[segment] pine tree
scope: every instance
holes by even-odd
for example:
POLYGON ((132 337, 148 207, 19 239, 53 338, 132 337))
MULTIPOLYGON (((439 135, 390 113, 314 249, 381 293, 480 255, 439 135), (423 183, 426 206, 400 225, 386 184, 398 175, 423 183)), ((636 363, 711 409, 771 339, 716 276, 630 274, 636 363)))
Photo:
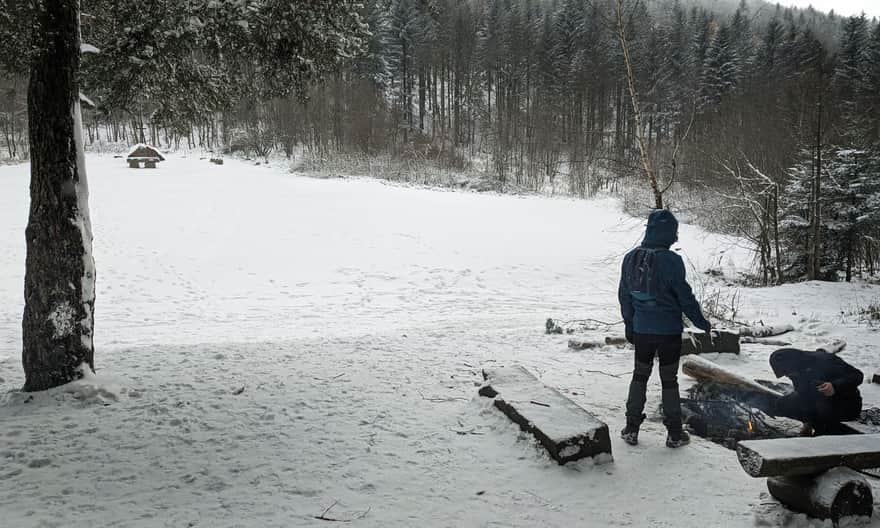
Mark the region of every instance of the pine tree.
POLYGON ((700 91, 701 97, 701 103, 704 108, 719 105, 724 95, 732 91, 737 84, 739 69, 739 59, 731 42, 730 29, 727 25, 722 25, 715 35, 707 52, 703 66, 700 91))
POLYGON ((864 61, 864 70, 859 84, 861 99, 863 103, 863 116, 870 118, 864 130, 864 137, 865 143, 875 149, 880 151, 880 24, 875 24, 866 47, 864 61))
POLYGON ((843 25, 833 82, 837 101, 841 108, 842 119, 840 125, 843 129, 840 134, 855 142, 861 134, 860 130, 865 128, 862 105, 860 99, 860 86, 864 77, 865 67, 866 48, 868 37, 867 19, 863 15, 858 17, 850 17, 845 20, 843 25))

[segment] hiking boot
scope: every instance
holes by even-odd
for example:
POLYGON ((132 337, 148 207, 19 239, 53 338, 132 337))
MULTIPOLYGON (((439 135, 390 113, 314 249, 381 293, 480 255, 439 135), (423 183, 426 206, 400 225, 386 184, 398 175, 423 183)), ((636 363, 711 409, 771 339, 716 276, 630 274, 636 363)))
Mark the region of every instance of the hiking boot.
POLYGON ((677 448, 688 445, 690 442, 690 437, 687 432, 682 430, 678 432, 669 432, 666 441, 666 446, 670 448, 677 448))
POLYGON ((638 445, 638 441, 639 427, 628 424, 620 433, 622 439, 628 444, 634 446, 638 445))

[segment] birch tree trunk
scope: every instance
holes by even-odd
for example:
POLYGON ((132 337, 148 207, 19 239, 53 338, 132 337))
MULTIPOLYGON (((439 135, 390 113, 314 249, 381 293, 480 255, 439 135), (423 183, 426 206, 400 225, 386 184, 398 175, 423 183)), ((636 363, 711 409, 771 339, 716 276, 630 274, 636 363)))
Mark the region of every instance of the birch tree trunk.
POLYGON ((37 52, 32 62, 28 94, 29 138, 31 153, 30 211, 26 234, 25 310, 23 320, 23 364, 26 377, 24 391, 44 390, 82 377, 86 369, 93 369, 93 318, 95 273, 92 252, 92 237, 88 209, 88 191, 84 163, 79 95, 76 77, 80 59, 79 0, 45 0, 38 3, 33 44, 37 52))
POLYGON ((646 143, 642 123, 642 118, 638 95, 635 85, 635 79, 626 34, 624 16, 624 0, 617 0, 616 7, 617 30, 624 57, 628 89, 630 93, 635 123, 635 132, 640 154, 643 169, 654 196, 656 209, 663 209, 663 191, 660 189, 646 143))

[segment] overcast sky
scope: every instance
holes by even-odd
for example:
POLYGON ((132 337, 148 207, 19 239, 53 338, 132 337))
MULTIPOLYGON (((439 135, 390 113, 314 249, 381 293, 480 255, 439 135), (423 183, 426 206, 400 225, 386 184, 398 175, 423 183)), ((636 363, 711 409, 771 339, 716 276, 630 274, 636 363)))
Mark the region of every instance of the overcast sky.
MULTIPOLYGON (((880 17, 880 0, 778 0, 779 3, 784 6, 788 5, 805 8, 811 5, 817 10, 827 12, 833 9, 837 14, 846 16, 853 15, 857 15, 864 11, 866 15, 870 18, 874 16, 880 17)), ((775 0, 768 0, 773 4, 775 0)))

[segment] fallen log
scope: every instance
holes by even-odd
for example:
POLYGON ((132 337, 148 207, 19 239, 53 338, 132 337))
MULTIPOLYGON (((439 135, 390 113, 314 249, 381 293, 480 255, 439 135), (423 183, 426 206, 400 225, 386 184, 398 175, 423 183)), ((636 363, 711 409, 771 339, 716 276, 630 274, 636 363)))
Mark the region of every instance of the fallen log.
POLYGON ((606 345, 626 345, 628 342, 625 336, 607 336, 603 339, 606 345))
POLYGON ((606 345, 605 341, 599 341, 575 338, 568 340, 568 348, 575 350, 585 350, 589 349, 600 348, 606 345))
POLYGON ((704 332, 695 332, 685 331, 682 336, 682 355, 709 353, 729 353, 740 354, 740 339, 738 333, 725 330, 713 330, 710 335, 704 332))
POLYGON ((771 495, 788 508, 815 518, 832 520, 836 522, 845 517, 856 516, 870 517, 873 512, 873 499, 871 486, 862 475, 848 468, 836 467, 815 476, 783 476, 767 478, 767 485, 771 495))
POLYGON ((787 341, 776 339, 765 338, 751 337, 746 336, 740 338, 740 342, 746 344, 757 344, 769 346, 782 347, 786 347, 791 345, 791 343, 787 341))
POLYGON ((765 337, 777 336, 794 330, 794 327, 790 325, 778 325, 774 326, 756 325, 755 326, 743 327, 739 329, 739 336, 752 337, 758 338, 765 337))
POLYGON ((814 475, 838 466, 845 466, 854 469, 862 469, 880 467, 880 435, 876 434, 787 438, 744 441, 737 445, 737 454, 740 464, 747 473, 754 477, 779 476, 814 475))
POLYGON ((779 392, 760 384, 753 380, 735 373, 707 359, 696 356, 690 356, 682 359, 682 372, 692 378, 702 381, 712 381, 722 384, 733 385, 743 390, 750 392, 754 392, 780 398, 783 394, 779 392))
POLYGON ((534 435, 554 460, 561 464, 587 457, 611 460, 611 444, 607 425, 592 414, 561 394, 556 390, 548 387, 522 366, 487 369, 483 371, 487 383, 478 391, 481 396, 494 398, 494 405, 524 430, 534 435))

